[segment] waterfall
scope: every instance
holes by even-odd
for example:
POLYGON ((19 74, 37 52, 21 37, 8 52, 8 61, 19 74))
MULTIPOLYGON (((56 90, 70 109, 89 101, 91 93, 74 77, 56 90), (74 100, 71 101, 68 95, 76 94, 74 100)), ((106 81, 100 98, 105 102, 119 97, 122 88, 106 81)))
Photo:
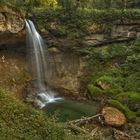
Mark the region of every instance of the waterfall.
POLYGON ((34 76, 37 80, 38 92, 37 94, 39 98, 38 100, 38 104, 39 104, 41 108, 45 106, 47 103, 54 102, 62 98, 56 98, 54 92, 47 88, 45 83, 47 76, 46 56, 47 54, 45 47, 47 47, 44 43, 42 38, 38 32, 37 31, 32 21, 28 20, 26 20, 27 37, 27 46, 30 54, 31 64, 32 74, 33 72, 34 76))

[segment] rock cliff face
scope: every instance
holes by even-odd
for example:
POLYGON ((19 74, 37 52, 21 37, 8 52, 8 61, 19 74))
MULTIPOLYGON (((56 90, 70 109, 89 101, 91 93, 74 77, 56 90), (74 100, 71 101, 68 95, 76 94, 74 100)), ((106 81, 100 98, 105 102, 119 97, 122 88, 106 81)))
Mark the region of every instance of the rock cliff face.
POLYGON ((25 21, 24 23, 24 18, 22 16, 21 12, 19 11, 15 8, 14 8, 10 5, 1 5, 0 8, 0 46, 3 45, 12 44, 18 42, 18 40, 23 40, 23 36, 20 34, 23 34, 22 30, 24 29, 25 21))
MULTIPOLYGON (((136 37, 140 37, 140 20, 138 19, 134 19, 136 20, 127 20, 120 22, 112 24, 111 23, 105 24, 99 23, 101 24, 94 23, 91 26, 87 27, 87 35, 81 39, 82 38, 70 39, 69 37, 65 36, 60 36, 57 34, 59 30, 57 30, 61 27, 53 26, 49 28, 51 28, 50 30, 51 38, 47 35, 44 32, 44 38, 46 38, 50 46, 56 46, 62 49, 68 48, 72 47, 72 44, 76 45, 80 47, 96 47, 107 46, 108 44, 119 43, 128 42, 132 41, 136 39, 136 37)), ((52 24, 54 24, 53 22, 52 24)))
POLYGON ((63 52, 59 50, 56 48, 49 48, 48 66, 47 68, 48 76, 48 81, 49 85, 53 87, 64 94, 74 94, 75 96, 79 96, 80 86, 81 83, 80 82, 81 80, 80 79, 82 75, 82 71, 84 63, 83 62, 81 57, 77 55, 72 52, 63 52))
MULTIPOLYGON (((46 42, 51 48, 49 48, 50 56, 48 59, 49 66, 47 70, 49 74, 48 81, 50 85, 51 86, 61 91, 68 93, 72 93, 79 94, 80 84, 80 77, 82 77, 82 70, 84 66, 84 62, 83 62, 81 57, 69 52, 68 48, 72 47, 72 44, 74 44, 74 41, 67 37, 61 37, 57 36, 51 32, 51 34, 48 30, 48 32, 44 31, 46 32, 42 32, 43 37, 46 42)), ((81 47, 95 47, 106 46, 111 43, 115 43, 129 41, 133 40, 137 37, 140 36, 140 22, 139 20, 133 21, 125 21, 122 23, 118 23, 115 25, 109 25, 108 27, 103 25, 97 25, 95 24, 89 28, 90 35, 89 35, 84 38, 77 40, 76 41, 80 44, 77 44, 81 47)), ((21 53, 22 51, 26 52, 25 41, 26 43, 25 38, 26 34, 24 29, 25 23, 21 13, 16 9, 9 5, 5 6, 0 6, 0 50, 14 50, 15 46, 21 53)), ((1 58, 3 55, 0 56, 1 58)))
POLYGON ((28 65, 26 61, 25 56, 23 53, 26 49, 24 43, 25 45, 25 33, 24 28, 25 24, 24 19, 20 11, 8 4, 5 5, 1 4, 0 5, 0 78, 1 76, 0 83, 0 88, 11 92, 12 95, 16 95, 15 96, 20 98, 20 93, 25 83, 28 79, 27 77, 26 79, 26 75, 29 75, 27 71, 27 67, 28 65))
POLYGON ((104 27, 104 29, 102 29, 101 27, 100 32, 95 32, 93 31, 90 36, 85 37, 83 41, 82 40, 83 45, 93 47, 99 47, 101 46, 110 44, 115 43, 128 42, 133 40, 140 36, 140 21, 138 20, 136 21, 127 21, 124 23, 122 23, 114 25, 110 25, 110 27, 104 27))
MULTIPOLYGON (((50 62, 51 71, 49 70, 50 75, 49 80, 49 84, 53 86, 58 89, 62 89, 60 91, 76 93, 78 94, 80 93, 81 85, 83 83, 80 83, 82 75, 83 75, 84 62, 80 56, 79 57, 77 56, 71 55, 68 49, 73 47, 72 44, 73 44, 75 40, 71 40, 67 37, 63 37, 55 36, 55 32, 54 35, 52 31, 50 36, 50 34, 46 32, 45 32, 42 34, 47 43, 51 48, 49 49, 50 51, 51 58, 49 64, 50 62)), ((78 42, 79 47, 107 47, 109 44, 118 43, 130 42, 134 40, 138 37, 140 36, 140 20, 135 20, 137 21, 125 21, 121 23, 115 25, 111 25, 108 27, 103 27, 105 26, 100 27, 97 25, 93 27, 89 27, 89 32, 92 34, 87 36, 83 39, 79 39, 78 42)))
MULTIPOLYGON (((21 13, 17 10, 9 5, 5 5, 7 6, 0 6, 0 49, 1 55, 0 53, 0 58, 7 57, 10 59, 14 58, 12 57, 14 56, 10 55, 10 52, 14 52, 17 57, 18 61, 18 57, 23 59, 20 59, 21 63, 23 62, 22 68, 26 70, 28 63, 29 62, 25 63, 25 55, 22 55, 22 52, 26 52, 26 44, 25 46, 26 41, 25 39, 26 35, 24 26, 25 26, 24 18, 23 18, 21 13), (5 51, 9 53, 6 57, 5 54, 5 51), (16 50, 17 51, 19 52, 17 54, 16 50)), ((80 66, 80 58, 75 55, 71 53, 66 53, 56 48, 50 48, 49 50, 50 54, 48 58, 48 67, 47 69, 49 77, 48 78, 48 82, 50 86, 62 92, 78 94, 78 92, 80 84, 80 80, 78 79, 81 73, 79 72, 81 71, 80 66)), ((13 70, 15 70, 15 74, 16 76, 16 72, 14 64, 13 66, 13 70)), ((9 75, 7 71, 5 71, 5 75, 9 75)), ((15 65, 19 65, 18 64, 15 60, 15 65)))

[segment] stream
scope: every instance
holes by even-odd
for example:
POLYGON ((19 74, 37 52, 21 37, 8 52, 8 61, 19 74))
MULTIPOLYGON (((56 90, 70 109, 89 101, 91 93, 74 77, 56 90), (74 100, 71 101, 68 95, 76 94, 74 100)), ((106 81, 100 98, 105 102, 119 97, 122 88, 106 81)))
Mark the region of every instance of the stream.
POLYGON ((50 118, 53 114, 54 116, 56 115, 58 119, 58 121, 63 122, 64 122, 77 119, 84 117, 89 116, 95 115, 97 110, 97 103, 96 103, 89 101, 80 101, 72 100, 68 100, 62 99, 64 100, 60 100, 52 103, 46 104, 46 105, 43 109, 50 118))

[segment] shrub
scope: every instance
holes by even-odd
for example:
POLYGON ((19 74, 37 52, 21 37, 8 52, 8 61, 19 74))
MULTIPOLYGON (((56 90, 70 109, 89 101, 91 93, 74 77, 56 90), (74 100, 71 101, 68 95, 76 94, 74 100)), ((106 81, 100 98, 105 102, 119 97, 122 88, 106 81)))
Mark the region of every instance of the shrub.
POLYGON ((126 45, 120 44, 122 45, 114 44, 116 45, 111 45, 111 46, 107 48, 107 52, 108 52, 110 58, 117 57, 125 58, 127 51, 128 47, 126 45))

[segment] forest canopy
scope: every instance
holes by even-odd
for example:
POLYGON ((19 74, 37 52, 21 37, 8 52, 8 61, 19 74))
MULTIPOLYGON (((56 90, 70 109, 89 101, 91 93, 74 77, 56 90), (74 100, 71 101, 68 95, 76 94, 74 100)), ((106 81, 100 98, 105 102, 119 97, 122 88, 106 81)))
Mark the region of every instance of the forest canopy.
POLYGON ((121 9, 132 8, 139 8, 140 6, 140 0, 11 0, 13 1, 9 0, 1 0, 1 2, 8 2, 12 4, 23 6, 28 6, 32 7, 30 6, 41 7, 52 7, 61 6, 61 7, 66 9, 79 8, 91 8, 89 9, 94 8, 94 9, 113 8, 121 9))

